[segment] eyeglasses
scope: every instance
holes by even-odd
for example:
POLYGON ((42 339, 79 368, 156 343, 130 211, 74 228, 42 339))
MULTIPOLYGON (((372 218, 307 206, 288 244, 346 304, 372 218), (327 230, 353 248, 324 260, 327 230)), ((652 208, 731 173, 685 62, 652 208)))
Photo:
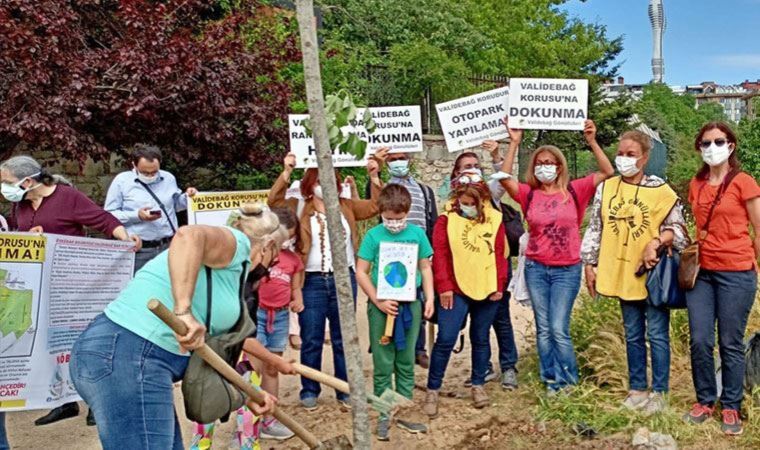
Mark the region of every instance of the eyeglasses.
POLYGON ((710 147, 713 142, 714 142, 717 147, 722 147, 728 143, 728 140, 724 138, 718 138, 714 140, 709 140, 705 139, 700 142, 700 146, 702 149, 706 149, 710 147))

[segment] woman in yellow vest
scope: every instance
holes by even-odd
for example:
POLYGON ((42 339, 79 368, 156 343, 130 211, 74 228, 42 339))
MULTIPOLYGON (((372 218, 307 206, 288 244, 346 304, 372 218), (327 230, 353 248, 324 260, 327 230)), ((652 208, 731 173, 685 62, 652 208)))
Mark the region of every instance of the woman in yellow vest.
POLYGON ((526 252, 525 275, 536 322, 540 377, 547 387, 547 395, 551 396, 578 382, 578 368, 573 344, 569 332, 571 312, 581 284, 580 227, 586 208, 600 183, 614 174, 614 169, 596 140, 596 127, 593 121, 587 119, 584 130, 584 136, 598 164, 599 171, 571 181, 566 160, 559 148, 549 145, 541 146, 532 153, 526 173, 526 183, 519 183, 511 174, 516 153, 522 138, 522 129, 508 129, 510 138, 509 148, 502 167, 501 182, 511 197, 520 203, 529 228, 529 242, 526 252))
POLYGON ((620 300, 625 331, 629 377, 629 394, 622 404, 627 408, 641 410, 650 415, 665 409, 665 395, 669 388, 670 349, 669 338, 669 309, 651 306, 647 301, 646 277, 637 277, 636 273, 642 264, 651 269, 658 262, 657 251, 662 245, 683 249, 687 244, 681 205, 676 194, 662 179, 644 173, 652 145, 650 137, 641 131, 628 131, 621 136, 615 161, 620 176, 609 179, 598 187, 592 206, 590 221, 582 243, 581 255, 585 268, 587 286, 592 296, 597 295, 620 300), (645 334, 648 338, 651 349, 652 379, 650 395, 647 377, 647 354, 645 334))
POLYGON ((464 172, 452 184, 451 202, 446 211, 435 223, 433 234, 435 288, 440 296, 440 302, 436 305, 438 320, 438 334, 433 348, 429 370, 426 398, 422 410, 431 417, 437 416, 438 395, 453 348, 467 314, 471 314, 470 335, 472 350, 472 385, 473 403, 476 408, 483 408, 489 404, 489 399, 483 387, 490 357, 489 332, 499 307, 507 280, 507 261, 508 251, 501 213, 490 205, 491 194, 481 175, 471 172, 464 172))

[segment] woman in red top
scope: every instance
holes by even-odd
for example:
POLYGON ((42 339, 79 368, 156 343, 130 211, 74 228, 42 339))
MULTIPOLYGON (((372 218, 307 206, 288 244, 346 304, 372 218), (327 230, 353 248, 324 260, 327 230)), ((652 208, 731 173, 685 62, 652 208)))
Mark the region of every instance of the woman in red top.
POLYGON ((466 172, 453 181, 451 203, 446 213, 439 217, 434 227, 433 236, 435 288, 440 296, 439 302, 436 306, 438 317, 438 334, 433 348, 429 370, 426 396, 423 411, 432 418, 437 415, 438 396, 449 360, 457 338, 468 313, 471 315, 470 328, 470 337, 472 349, 472 391, 474 406, 481 409, 490 403, 484 387, 490 353, 489 332, 499 307, 507 279, 506 239, 500 213, 492 207, 490 191, 480 175, 472 172, 466 172))
MULTIPOLYGON (((13 204, 8 227, 12 231, 49 233, 73 236, 85 236, 84 228, 89 227, 116 239, 135 242, 135 250, 140 249, 141 241, 137 235, 130 236, 120 221, 97 205, 85 195, 71 186, 61 177, 47 173, 37 161, 30 157, 21 155, 11 158, 0 164, 0 178, 2 182, 2 195, 13 204)), ((68 403, 54 409, 50 413, 36 421, 35 425, 43 425, 78 415, 79 411, 77 403, 68 403)), ((94 418, 88 413, 88 424, 94 424, 94 418)))
POLYGON ((698 238, 700 245, 700 271, 694 288, 686 293, 689 318, 692 373, 697 401, 683 419, 690 423, 700 424, 712 416, 717 398, 714 359, 715 327, 717 322, 722 373, 722 431, 733 436, 742 432, 742 425, 739 416, 743 394, 743 380, 745 364, 743 339, 749 314, 753 305, 757 288, 757 259, 760 252, 760 188, 751 176, 741 171, 737 153, 737 138, 729 126, 721 122, 710 122, 701 129, 695 140, 695 150, 701 153, 704 164, 689 185, 689 199, 696 221, 698 238), (755 236, 753 240, 748 229, 751 223, 755 236))
POLYGON ((526 183, 519 183, 511 174, 515 157, 522 138, 522 130, 508 128, 510 139, 508 151, 502 167, 502 184, 513 199, 519 202, 529 227, 529 242, 526 252, 525 275, 536 321, 540 377, 547 387, 547 394, 553 395, 561 389, 578 383, 578 369, 573 345, 569 332, 570 315, 581 284, 580 235, 579 229, 587 206, 600 183, 614 174, 614 169, 596 139, 596 125, 589 119, 585 123, 584 136, 598 164, 599 172, 571 181, 566 160, 559 148, 549 145, 541 146, 532 153, 526 173, 526 183))

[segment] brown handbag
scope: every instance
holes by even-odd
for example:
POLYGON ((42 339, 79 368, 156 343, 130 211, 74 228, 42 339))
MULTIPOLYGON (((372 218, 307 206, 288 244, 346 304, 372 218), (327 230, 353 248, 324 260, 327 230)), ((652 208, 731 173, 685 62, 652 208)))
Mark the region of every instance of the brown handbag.
MULTIPOLYGON (((699 258, 701 242, 707 237, 710 223, 715 209, 733 179, 739 172, 738 170, 733 170, 727 174, 712 204, 706 220, 705 224, 696 241, 687 246, 682 252, 678 273, 678 283, 680 288, 684 290, 690 290, 694 288, 700 269, 700 265, 699 258)), ((701 186, 696 198, 699 199, 702 190, 707 183, 701 186)))

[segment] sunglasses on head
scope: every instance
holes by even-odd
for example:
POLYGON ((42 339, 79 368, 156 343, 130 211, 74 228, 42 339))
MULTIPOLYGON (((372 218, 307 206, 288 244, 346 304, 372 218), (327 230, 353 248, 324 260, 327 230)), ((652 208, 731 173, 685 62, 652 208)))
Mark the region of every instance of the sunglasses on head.
POLYGON ((480 175, 474 174, 466 174, 461 176, 456 180, 458 184, 466 184, 479 183, 483 181, 483 179, 480 175))
POLYGON ((710 147, 713 142, 714 142, 717 147, 722 147, 728 143, 728 140, 724 138, 718 138, 714 140, 709 140, 705 139, 700 142, 700 146, 702 149, 706 149, 710 147))

